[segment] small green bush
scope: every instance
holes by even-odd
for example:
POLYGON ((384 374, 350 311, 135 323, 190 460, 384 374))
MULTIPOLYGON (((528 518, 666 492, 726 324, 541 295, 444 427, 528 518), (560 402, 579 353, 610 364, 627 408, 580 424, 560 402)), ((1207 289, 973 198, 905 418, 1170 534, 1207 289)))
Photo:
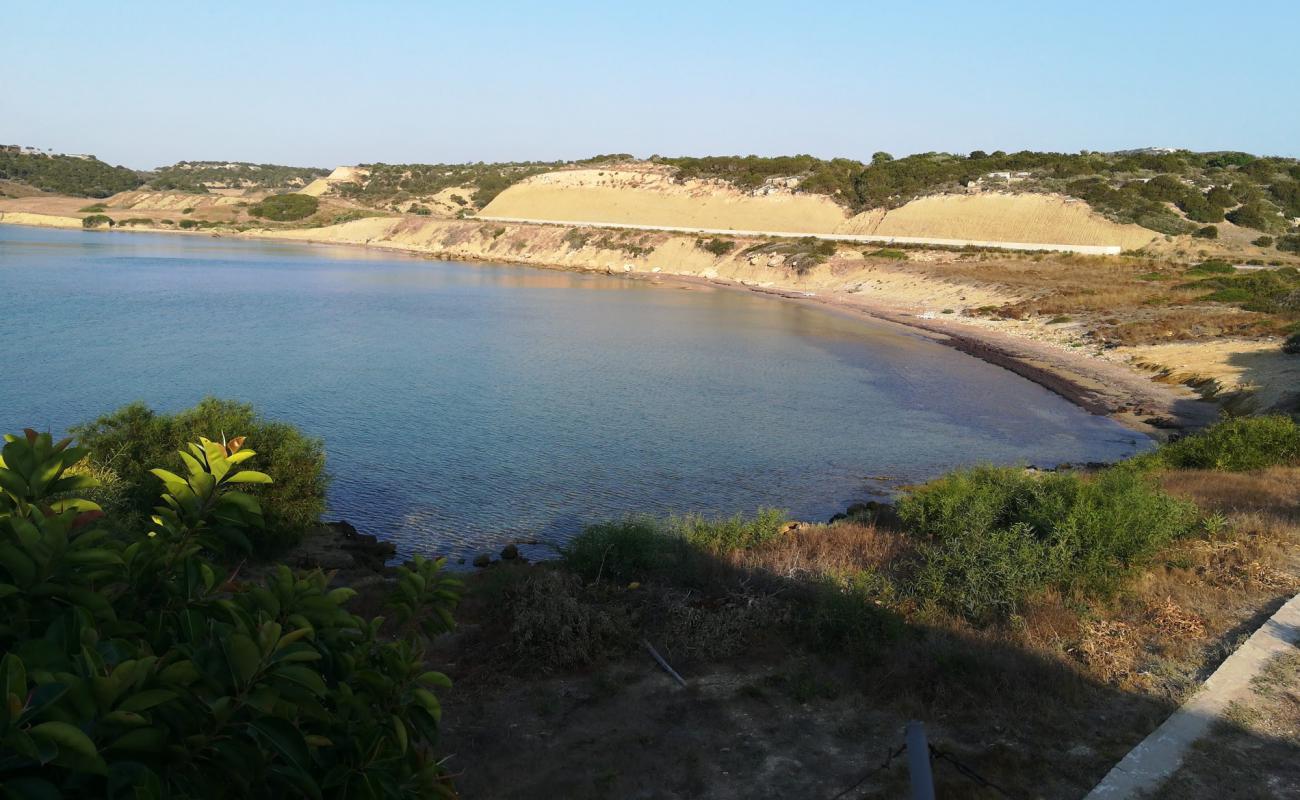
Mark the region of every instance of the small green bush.
POLYGON ((194 229, 199 227, 199 222, 193 219, 182 219, 179 224, 178 227, 182 229, 194 229))
POLYGON ((669 524, 671 528, 685 539, 689 544, 710 552, 722 553, 753 548, 773 539, 784 531, 788 520, 787 514, 780 509, 762 508, 752 520, 738 514, 730 518, 720 519, 710 519, 695 515, 672 519, 669 524))
POLYGON ((621 583, 646 580, 679 564, 686 555, 686 543, 681 537, 672 535, 659 521, 651 517, 642 516, 588 526, 560 551, 566 567, 589 581, 602 578, 621 583))
POLYGON ((1193 232, 1192 237, 1206 239, 1217 239, 1219 235, 1218 228, 1213 225, 1206 225, 1193 232))
POLYGON ((83 228, 90 229, 100 227, 111 227, 115 224, 110 217, 102 214, 93 214, 82 219, 82 224, 83 228))
POLYGON ((1277 239, 1276 246, 1279 251, 1300 253, 1300 234, 1291 234, 1293 235, 1282 236, 1277 239))
POLYGON ((256 442, 262 467, 274 480, 274 484, 249 490, 261 501, 266 527, 253 533, 253 543, 258 552, 273 553, 297 542, 318 523, 323 510, 328 479, 322 442, 306 436, 287 423, 265 420, 247 404, 207 397, 193 408, 173 414, 160 414, 140 403, 130 404, 93 422, 74 427, 71 432, 90 450, 99 466, 115 473, 124 482, 125 508, 139 517, 147 517, 156 499, 157 485, 149 470, 156 465, 178 470, 182 463, 176 451, 201 436, 220 441, 225 437, 241 433, 256 442))
POLYGON ((696 247, 719 257, 723 256, 731 252, 736 246, 735 242, 717 237, 706 240, 702 239, 697 239, 695 243, 696 247))
POLYGON ((1200 276, 1222 274, 1231 274, 1236 272, 1236 268, 1229 262, 1219 259, 1211 259, 1198 264, 1187 271, 1185 275, 1192 276, 1200 276))
POLYGON ((897 507, 900 517, 911 532, 922 538, 913 589, 920 599, 937 604, 974 621, 989 621, 1015 612, 1032 593, 1050 586, 1064 592, 1092 594, 1111 592, 1131 568, 1143 564, 1161 548, 1190 529, 1195 509, 1162 493, 1140 470, 1118 466, 1087 478, 1071 473, 1032 474, 1017 468, 978 467, 951 473, 906 495, 897 507))
POLYGON ((617 582, 643 581, 658 576, 690 583, 696 579, 695 568, 701 566, 705 557, 757 547, 781 534, 786 527, 788 516, 779 509, 763 508, 752 519, 739 514, 730 518, 712 519, 697 515, 674 517, 662 520, 647 516, 634 516, 623 520, 588 526, 560 551, 566 567, 587 579, 605 578, 617 582))
POLYGON ((1260 202, 1249 202, 1237 208, 1226 213, 1227 220, 1239 226, 1258 230, 1265 231, 1276 225, 1280 224, 1280 220, 1271 208, 1260 202))
POLYGON ((908 260, 908 256, 906 252, 901 250, 895 249, 882 248, 864 253, 865 256, 870 257, 882 258, 894 260, 908 260))
POLYGON ((1259 469, 1271 466, 1295 464, 1300 462, 1300 426, 1291 417, 1280 415, 1232 418, 1222 421, 1205 430, 1162 446, 1158 453, 1159 462, 1170 467, 1235 471, 1259 469))
POLYGON ((95 203, 79 209, 79 213, 95 213, 107 211, 106 205, 102 203, 95 203))
POLYGON ((1274 243, 1274 238, 1271 236, 1264 235, 1266 236, 1261 236, 1252 241, 1252 244, 1259 247, 1266 248, 1272 246, 1274 243))
POLYGON ((318 198, 308 195, 290 193, 286 194, 268 196, 260 202, 248 208, 248 213, 253 216, 275 221, 294 221, 303 219, 315 213, 319 207, 318 198))
POLYGON ((586 246, 591 237, 591 233, 578 228, 574 228, 567 231, 563 237, 563 241, 569 249, 581 249, 586 246))

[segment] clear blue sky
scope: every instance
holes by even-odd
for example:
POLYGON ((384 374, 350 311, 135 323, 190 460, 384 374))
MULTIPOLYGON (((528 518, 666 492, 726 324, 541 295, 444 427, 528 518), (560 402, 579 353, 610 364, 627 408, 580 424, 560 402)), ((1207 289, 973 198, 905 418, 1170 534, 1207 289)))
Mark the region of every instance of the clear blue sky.
POLYGON ((1119 149, 1152 145, 1300 156, 1300 72, 1296 68, 1300 1, 1266 2, 787 2, 454 2, 96 2, 8 3, 0 17, 0 141, 94 154, 138 169, 188 159, 229 159, 326 166, 372 161, 552 160, 609 152, 678 154, 791 153, 868 158, 872 152, 1119 149))

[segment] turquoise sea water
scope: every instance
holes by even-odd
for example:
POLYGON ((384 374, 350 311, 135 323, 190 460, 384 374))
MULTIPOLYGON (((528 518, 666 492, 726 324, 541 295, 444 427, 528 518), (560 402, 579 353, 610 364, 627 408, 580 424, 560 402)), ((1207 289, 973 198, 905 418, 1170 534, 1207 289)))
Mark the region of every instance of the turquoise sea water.
POLYGON ((397 543, 401 551, 466 556, 520 538, 560 543, 584 524, 633 512, 730 514, 772 504, 812 520, 959 464, 1114 460, 1148 444, 1112 421, 1089 415, 1027 380, 891 325, 850 318, 794 303, 727 290, 673 288, 636 280, 492 265, 467 265, 342 248, 185 236, 29 229, 0 225, 0 431, 34 427, 56 432, 137 399, 163 410, 181 409, 210 394, 244 400, 325 440, 332 474, 331 514, 397 543))

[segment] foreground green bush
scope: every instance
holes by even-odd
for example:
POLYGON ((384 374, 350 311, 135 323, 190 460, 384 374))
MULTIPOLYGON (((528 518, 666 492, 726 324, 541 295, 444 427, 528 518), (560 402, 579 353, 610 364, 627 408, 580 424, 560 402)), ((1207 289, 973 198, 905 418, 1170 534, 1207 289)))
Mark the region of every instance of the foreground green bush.
POLYGON ((951 473, 908 494, 897 508, 906 527, 921 539, 913 589, 916 595, 978 622, 1013 614, 1029 595, 1049 586, 1068 593, 1105 593, 1111 591, 1132 567, 1144 564, 1161 548, 1190 529, 1195 517, 1194 508, 1163 493, 1140 470, 1117 467, 1087 478, 1071 473, 1033 474, 1018 468, 980 467, 951 473))
POLYGON ((655 577, 670 577, 689 584, 705 558, 759 546, 775 538, 785 529, 788 518, 780 509, 762 508, 752 519, 739 514, 729 518, 707 518, 700 515, 690 515, 660 520, 646 515, 588 526, 560 552, 566 567, 589 580, 604 578, 617 582, 643 581, 655 577))
POLYGON ((325 508, 325 494, 328 482, 322 442, 304 435, 290 424, 262 419, 250 405, 207 397, 193 408, 173 414, 157 413, 141 403, 130 404, 93 422, 72 428, 72 433, 90 451, 97 468, 113 472, 120 481, 122 510, 141 518, 148 515, 156 499, 156 481, 149 476, 151 468, 160 466, 175 469, 182 467, 178 452, 189 442, 205 437, 218 439, 238 431, 257 443, 264 469, 275 482, 252 491, 260 500, 266 524, 250 535, 256 551, 271 554, 299 541, 318 521, 325 508))
POLYGON ((588 526, 560 552, 566 567, 588 580, 605 579, 623 583, 646 580, 658 574, 672 571, 681 565, 688 553, 685 540, 670 531, 659 521, 651 517, 642 516, 588 526))
POLYGON ((315 213, 319 207, 318 198, 308 195, 290 193, 268 196, 260 202, 248 208, 248 213, 253 216, 276 221, 294 221, 303 219, 315 213))
POLYGON ((783 510, 771 508, 761 508, 752 519, 739 514, 729 518, 710 519, 699 515, 690 515, 669 520, 669 525, 691 545, 713 553, 722 553, 753 548, 772 540, 784 530, 789 518, 783 510))
MULTIPOLYGON (((101 526, 102 510, 75 495, 93 486, 93 477, 68 473, 87 453, 29 430, 22 437, 7 436, 0 459, 0 707, 0 786, 5 797, 28 798, 419 798, 452 794, 431 749, 436 741, 441 710, 434 689, 449 686, 446 676, 426 669, 421 646, 413 639, 381 636, 382 618, 365 620, 344 609, 354 591, 330 586, 321 572, 298 575, 281 566, 264 580, 245 580, 226 572, 213 557, 228 552, 262 523, 258 501, 238 487, 266 485, 271 477, 240 466, 254 456, 239 437, 225 444, 202 440, 182 453, 179 471, 152 470, 165 491, 148 527, 117 537, 101 526)), ((392 604, 399 618, 417 621, 427 636, 447 629, 458 583, 442 575, 442 563, 417 560, 402 573, 392 604)))
POLYGON ((1203 431, 1162 446, 1156 455, 1159 464, 1175 468, 1207 469, 1239 471, 1300 463, 1300 427, 1293 418, 1282 415, 1231 418, 1218 423, 1203 431))

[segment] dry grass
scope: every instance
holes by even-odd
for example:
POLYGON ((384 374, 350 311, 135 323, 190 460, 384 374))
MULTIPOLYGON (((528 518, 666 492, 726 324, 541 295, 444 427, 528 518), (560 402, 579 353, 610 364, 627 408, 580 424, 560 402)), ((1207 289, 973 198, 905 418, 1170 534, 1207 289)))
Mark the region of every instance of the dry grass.
MULTIPOLYGON (((1161 477, 1165 490, 1197 502, 1207 520, 1201 536, 1176 542, 1160 562, 1113 597, 1087 603, 1045 591, 1004 624, 976 628, 956 617, 887 596, 855 613, 888 621, 866 659, 851 660, 793 635, 813 624, 818 605, 807 601, 830 576, 899 574, 913 561, 910 538, 881 524, 801 525, 759 546, 724 558, 692 586, 567 585, 564 594, 607 608, 632 644, 601 655, 550 683, 500 665, 495 675, 482 673, 483 649, 459 649, 447 660, 459 683, 447 721, 454 742, 468 726, 474 745, 457 751, 467 775, 530 774, 524 797, 565 796, 573 771, 618 769, 617 787, 663 786, 662 763, 698 758, 689 796, 746 797, 751 775, 773 763, 823 764, 816 770, 779 770, 784 796, 831 795, 861 771, 861 753, 892 749, 905 719, 925 719, 934 742, 1021 796, 1080 796, 1175 707, 1283 599, 1299 589, 1300 467, 1247 473, 1170 472, 1161 477), (650 638, 693 685, 681 694, 636 644, 642 636, 650 638), (540 746, 558 760, 543 773, 532 770, 540 746), (536 716, 518 704, 524 688, 540 697, 536 716), (635 717, 638 741, 619 737, 635 717), (739 752, 754 760, 737 764, 739 752)), ((496 583, 496 594, 474 592, 462 609, 467 627, 495 624, 498 595, 539 567, 484 571, 473 583, 496 583)), ((1203 753, 1204 775, 1217 775, 1263 736, 1290 743, 1256 707, 1243 717, 1238 750, 1203 753)), ((950 796, 971 796, 972 785, 953 772, 936 775, 950 796)), ((864 787, 865 796, 892 796, 904 787, 890 774, 864 787)), ((1289 673, 1273 680, 1273 696, 1289 702, 1297 683, 1289 673)), ((547 641, 544 624, 529 632, 530 641, 547 641)), ((578 619, 567 600, 561 620, 578 619)), ((556 605, 535 596, 529 604, 556 605)))
POLYGON ((1209 290, 1188 287, 1183 266, 1155 260, 1126 257, 1087 257, 1067 254, 1024 256, 982 253, 978 256, 909 264, 909 268, 940 279, 984 287, 992 286, 1021 299, 992 310, 999 317, 1018 319, 1068 317, 1082 324, 1090 337, 1100 342, 1129 345, 1202 340, 1225 336, 1254 338, 1278 333, 1277 319, 1271 315, 1245 311, 1229 305, 1200 302, 1209 290))
POLYGON ((735 552, 728 557, 733 565, 746 571, 760 573, 786 579, 798 579, 824 575, 839 575, 868 569, 886 571, 903 556, 911 552, 912 546, 907 535, 868 524, 846 522, 830 526, 803 525, 761 547, 735 552))

